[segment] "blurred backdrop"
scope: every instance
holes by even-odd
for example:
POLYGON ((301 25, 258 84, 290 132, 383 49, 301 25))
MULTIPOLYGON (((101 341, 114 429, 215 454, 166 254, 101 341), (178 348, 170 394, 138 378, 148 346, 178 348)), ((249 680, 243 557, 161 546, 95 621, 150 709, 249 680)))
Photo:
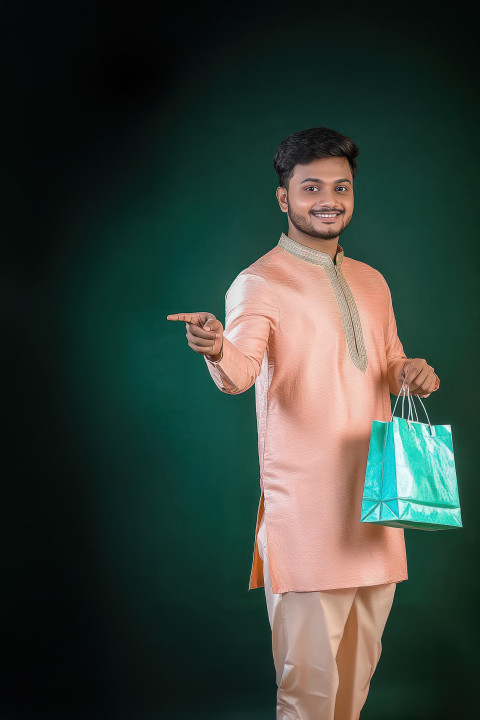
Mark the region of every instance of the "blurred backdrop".
POLYGON ((227 4, 133 2, 22 2, 0 1, 1 182, 3 402, 0 719, 5 720, 154 720, 274 720, 276 690, 270 634, 263 590, 248 591, 259 486, 254 388, 239 396, 223 395, 213 384, 202 357, 188 348, 184 323, 168 323, 167 313, 208 310, 224 321, 224 293, 237 274, 276 244, 288 224, 275 199, 277 180, 271 163, 280 140, 295 131, 324 124, 352 137, 360 148, 353 221, 340 240, 346 254, 382 271, 391 288, 399 335, 408 357, 425 357, 441 378, 440 390, 425 402, 432 422, 452 425, 464 529, 434 533, 405 531, 410 580, 399 584, 362 720, 445 720, 474 716, 478 672, 478 481, 475 466, 479 307, 478 232, 479 102, 475 64, 476 28, 464 10, 427 4, 227 4))

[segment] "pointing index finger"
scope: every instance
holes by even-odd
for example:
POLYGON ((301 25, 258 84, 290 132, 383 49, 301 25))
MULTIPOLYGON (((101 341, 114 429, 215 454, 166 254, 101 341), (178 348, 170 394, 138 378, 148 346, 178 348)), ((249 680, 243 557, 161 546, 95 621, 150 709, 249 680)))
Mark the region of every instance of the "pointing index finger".
POLYGON ((181 313, 177 314, 171 314, 167 316, 167 320, 178 321, 192 322, 192 318, 193 316, 192 314, 184 313, 181 313))

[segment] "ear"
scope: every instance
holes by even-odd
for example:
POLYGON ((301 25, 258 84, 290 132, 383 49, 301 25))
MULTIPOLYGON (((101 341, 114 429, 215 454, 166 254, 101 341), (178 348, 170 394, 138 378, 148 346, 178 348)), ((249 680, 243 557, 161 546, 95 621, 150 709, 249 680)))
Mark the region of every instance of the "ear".
POLYGON ((282 212, 287 213, 288 209, 287 196, 287 192, 285 188, 281 187, 277 187, 276 194, 279 205, 282 212))

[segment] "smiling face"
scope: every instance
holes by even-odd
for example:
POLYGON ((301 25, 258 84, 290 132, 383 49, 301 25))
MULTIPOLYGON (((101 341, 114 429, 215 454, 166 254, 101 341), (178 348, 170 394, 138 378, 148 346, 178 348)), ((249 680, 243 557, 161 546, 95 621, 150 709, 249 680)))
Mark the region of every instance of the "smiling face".
POLYGON ((296 236, 296 231, 291 232, 291 226, 304 235, 325 240, 336 239, 346 229, 352 218, 354 205, 353 178, 348 160, 343 157, 328 157, 315 160, 305 165, 296 165, 287 190, 281 187, 277 188, 277 197, 281 210, 289 215, 289 235, 296 236))

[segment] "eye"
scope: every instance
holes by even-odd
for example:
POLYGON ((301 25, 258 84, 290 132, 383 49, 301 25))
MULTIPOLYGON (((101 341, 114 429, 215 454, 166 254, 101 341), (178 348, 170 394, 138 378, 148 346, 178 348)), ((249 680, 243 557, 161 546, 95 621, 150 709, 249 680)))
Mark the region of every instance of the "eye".
POLYGON ((348 187, 346 186, 337 186, 336 190, 341 189, 345 190, 343 191, 348 191, 348 187))
POLYGON ((309 190, 313 189, 317 190, 316 186, 310 186, 304 189, 309 190))

